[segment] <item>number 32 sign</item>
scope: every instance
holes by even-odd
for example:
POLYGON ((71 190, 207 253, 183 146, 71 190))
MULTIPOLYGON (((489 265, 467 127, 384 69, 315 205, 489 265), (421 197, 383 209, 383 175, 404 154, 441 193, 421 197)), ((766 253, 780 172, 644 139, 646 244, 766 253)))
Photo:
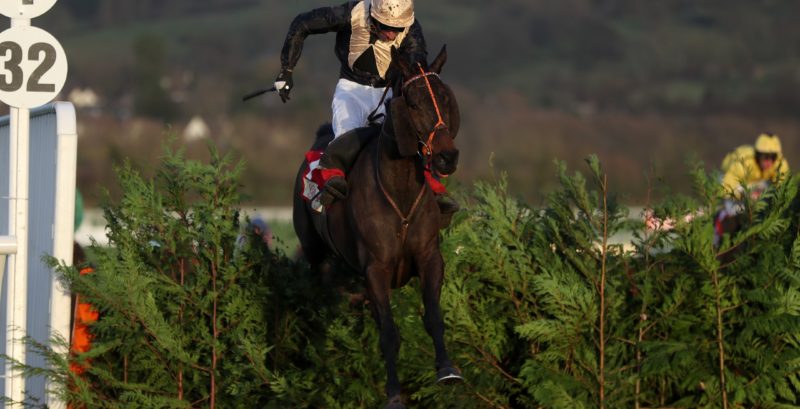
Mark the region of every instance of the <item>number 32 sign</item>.
POLYGON ((66 54, 57 40, 47 32, 34 26, 14 26, 0 33, 0 100, 10 106, 20 108, 32 108, 49 102, 60 92, 66 80, 67 72, 67 65, 66 54))

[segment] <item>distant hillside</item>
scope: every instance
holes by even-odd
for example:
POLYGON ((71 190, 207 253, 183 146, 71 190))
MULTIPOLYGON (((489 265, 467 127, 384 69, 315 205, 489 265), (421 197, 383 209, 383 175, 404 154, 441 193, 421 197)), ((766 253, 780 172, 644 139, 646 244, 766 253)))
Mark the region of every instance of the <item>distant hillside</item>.
MULTIPOLYGON (((727 149, 751 140, 759 130, 768 129, 785 134, 787 152, 798 154, 796 113, 800 111, 800 26, 794 20, 800 13, 800 2, 787 0, 669 0, 651 3, 638 0, 508 0, 500 2, 469 0, 417 1, 417 15, 425 31, 431 55, 447 43, 449 59, 443 74, 456 90, 465 119, 461 140, 464 162, 459 174, 466 178, 487 177, 499 170, 513 172, 511 180, 525 195, 536 195, 552 183, 553 156, 577 163, 585 152, 597 152, 610 167, 610 175, 635 176, 652 166, 668 180, 685 180, 682 162, 691 151, 714 167, 727 149)), ((132 2, 87 0, 57 3, 55 9, 33 23, 47 28, 64 44, 71 63, 67 87, 93 87, 104 99, 103 113, 124 122, 133 117, 147 117, 178 125, 195 115, 205 116, 222 139, 254 164, 251 177, 261 183, 287 183, 272 170, 255 168, 273 153, 278 161, 303 150, 316 126, 330 116, 329 103, 339 68, 332 52, 333 36, 310 36, 295 75, 296 88, 291 102, 284 105, 271 96, 245 104, 239 100, 243 94, 271 83, 279 67, 279 53, 288 24, 297 13, 330 3, 320 1, 214 0, 143 0, 132 2), (278 153, 248 149, 249 141, 279 139, 266 131, 299 136, 278 153)), ((282 202, 286 188, 269 194, 254 186, 254 200, 282 202)), ((646 188, 641 180, 631 190, 634 197, 644 197, 646 188)), ((95 124, 93 132, 101 143, 108 131, 95 124)))
MULTIPOLYGON (((574 110, 589 103, 598 109, 697 112, 737 110, 790 116, 800 108, 800 94, 794 91, 800 80, 800 27, 793 18, 800 14, 800 2, 788 0, 767 1, 731 0, 641 2, 636 0, 586 0, 506 1, 444 0, 417 4, 417 14, 425 30, 432 52, 447 42, 452 55, 448 71, 455 80, 481 93, 509 87, 523 93, 534 104, 551 108, 574 110)), ((309 0, 285 2, 258 0, 187 0, 118 2, 88 0, 59 3, 52 19, 79 69, 76 81, 89 81, 112 60, 130 59, 131 43, 137 34, 148 32, 161 36, 168 46, 171 69, 190 69, 202 75, 249 80, 269 79, 277 69, 275 55, 279 51, 288 23, 297 12, 331 3, 309 0)), ((303 64, 311 77, 331 78, 333 58, 313 57, 304 62, 324 61, 320 65, 303 64)), ((305 54, 322 53, 329 57, 331 39, 311 39, 321 47, 310 47, 305 54)))

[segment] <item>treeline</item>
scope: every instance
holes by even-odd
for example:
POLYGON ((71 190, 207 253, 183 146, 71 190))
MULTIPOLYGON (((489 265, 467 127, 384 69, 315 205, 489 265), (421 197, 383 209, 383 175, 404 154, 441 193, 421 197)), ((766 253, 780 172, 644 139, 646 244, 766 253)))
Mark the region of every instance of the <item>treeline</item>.
MULTIPOLYGON (((645 112, 712 113, 736 111, 749 115, 786 116, 797 112, 800 103, 792 85, 797 85, 796 62, 800 55, 800 30, 792 18, 800 12, 797 2, 786 0, 753 2, 745 0, 693 2, 674 0, 645 5, 632 0, 510 1, 499 3, 451 0, 417 5, 417 14, 435 52, 442 43, 449 44, 453 61, 447 69, 457 83, 484 95, 500 89, 515 89, 537 106, 570 110, 588 109, 645 112)), ((128 2, 91 0, 64 4, 53 20, 68 14, 72 27, 60 27, 75 36, 103 36, 122 28, 162 35, 168 47, 173 71, 187 69, 226 78, 247 72, 239 70, 267 57, 273 64, 291 18, 300 11, 340 3, 320 1, 274 2, 265 0, 203 1, 176 0, 169 2, 147 1, 128 2), (226 43, 228 50, 208 66, 197 66, 192 60, 226 43), (218 21, 213 34, 202 31, 209 16, 218 21)), ((337 70, 333 58, 312 57, 335 65, 302 63, 304 85, 312 78, 335 76, 337 70)), ((105 65, 108 54, 82 55, 87 67, 105 65)), ((121 35, 114 54, 130 52, 130 38, 121 35)), ((330 55, 330 46, 309 48, 306 53, 330 55)), ((264 79, 272 79, 278 67, 274 66, 266 73, 264 79)), ((326 106, 324 99, 315 104, 326 106)))
POLYGON ((161 2, 153 0, 145 0, 133 2, 90 0, 84 0, 77 2, 65 2, 64 7, 69 15, 74 19, 94 28, 99 28, 151 19, 165 19, 205 12, 218 12, 244 6, 256 4, 259 0, 206 0, 201 2, 180 0, 169 2, 161 2))
MULTIPOLYGON (((422 307, 416 284, 393 292, 393 309, 402 338, 399 366, 405 400, 418 407, 509 408, 786 408, 800 405, 800 318, 800 253, 797 176, 769 191, 757 201, 745 202, 741 229, 714 246, 712 217, 721 197, 720 185, 700 168, 693 169, 696 193, 654 206, 655 216, 680 218, 701 208, 703 216, 678 224, 672 232, 652 232, 631 221, 597 159, 589 157, 587 173, 569 173, 563 165, 557 168, 559 185, 542 207, 532 207, 514 198, 505 178, 462 191, 465 207, 442 237, 447 274, 441 300, 447 326, 446 344, 467 382, 453 387, 434 386, 433 349, 422 323, 422 307), (621 230, 633 231, 632 247, 611 243, 610 237, 621 230)), ((118 174, 126 196, 105 208, 111 247, 93 246, 95 274, 81 276, 74 267, 60 266, 70 287, 96 306, 102 316, 93 327, 95 350, 72 358, 45 351, 56 368, 47 372, 66 400, 87 408, 276 407, 377 407, 382 404, 384 375, 373 322, 366 306, 349 302, 348 293, 360 290, 357 275, 340 270, 335 282, 324 284, 306 265, 270 251, 255 237, 239 241, 238 168, 212 152, 208 166, 168 153, 152 184, 128 166, 118 174), (72 361, 88 369, 80 378, 67 371, 72 361)))

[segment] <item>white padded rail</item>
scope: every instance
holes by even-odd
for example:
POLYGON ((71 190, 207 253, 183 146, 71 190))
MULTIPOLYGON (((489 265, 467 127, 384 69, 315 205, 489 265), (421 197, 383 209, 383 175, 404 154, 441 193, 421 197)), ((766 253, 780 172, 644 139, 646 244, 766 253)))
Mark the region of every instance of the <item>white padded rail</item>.
MULTIPOLYGON (((43 262, 42 257, 46 255, 52 256, 68 264, 72 264, 77 148, 76 116, 74 106, 67 102, 55 102, 30 110, 28 217, 27 266, 27 299, 26 326, 27 334, 36 340, 47 344, 53 331, 69 340, 70 304, 70 295, 60 284, 51 268, 43 262)), ((9 116, 0 117, 0 254, 13 254, 19 247, 9 230, 9 157, 9 116)), ((45 379, 39 377, 31 377, 25 380, 25 393, 41 403, 47 402, 50 408, 63 407, 63 403, 53 401, 46 393, 45 379)), ((5 310, 9 297, 7 293, 9 273, 5 272, 0 293, 0 352, 5 353, 7 333, 5 310)), ((43 357, 28 353, 25 361, 31 365, 41 367, 45 365, 43 357)), ((0 374, 5 373, 5 368, 0 367, 0 374)), ((4 409, 4 405, 0 402, 0 409, 4 409)))

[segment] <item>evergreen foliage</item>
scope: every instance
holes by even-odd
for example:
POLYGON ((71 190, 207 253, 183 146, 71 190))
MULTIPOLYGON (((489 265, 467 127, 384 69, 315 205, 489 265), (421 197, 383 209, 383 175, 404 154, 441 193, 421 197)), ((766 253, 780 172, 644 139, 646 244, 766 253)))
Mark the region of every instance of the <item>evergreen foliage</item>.
MULTIPOLYGON (((434 384, 433 346, 422 325, 423 309, 417 282, 393 292, 393 310, 402 340, 398 365, 407 403, 416 408, 787 408, 800 406, 800 248, 796 176, 770 189, 762 198, 745 200, 740 229, 714 244, 712 217, 722 196, 715 177, 695 166, 695 196, 675 197, 653 208, 656 216, 678 220, 673 231, 647 230, 618 203, 596 156, 588 158, 589 175, 569 174, 563 164, 556 164, 560 187, 538 208, 525 205, 508 191, 507 179, 477 183, 450 228, 441 234, 447 273, 441 299, 450 356, 463 372, 465 384, 444 387, 434 384), (614 235, 633 231, 632 242, 621 245, 614 235)), ((60 395, 87 408, 278 408, 295 407, 328 408, 379 407, 383 404, 384 371, 374 322, 364 304, 351 302, 361 278, 340 268, 333 282, 322 283, 306 266, 264 246, 257 238, 235 245, 239 229, 237 178, 239 169, 212 151, 211 163, 204 166, 169 151, 155 181, 145 181, 127 165, 118 170, 125 196, 120 203, 105 206, 111 247, 92 246, 96 273, 81 277, 72 266, 60 266, 68 285, 98 307, 102 317, 93 327, 95 350, 73 358, 29 341, 29 346, 48 357, 49 369, 25 368, 29 373, 50 376, 60 395), (70 361, 90 362, 85 378, 68 373, 70 361)))
POLYGON ((95 337, 93 350, 76 358, 88 368, 83 378, 67 373, 68 366, 59 364, 60 380, 69 379, 60 391, 70 403, 89 408, 170 408, 213 407, 247 408, 262 406, 261 399, 277 379, 267 365, 269 323, 264 301, 271 297, 260 268, 247 255, 251 253, 250 243, 241 252, 236 246, 239 224, 238 176, 243 166, 232 166, 229 159, 219 157, 213 149, 210 164, 185 161, 180 153, 166 152, 163 164, 153 181, 147 181, 127 164, 118 169, 119 182, 125 194, 120 203, 106 205, 104 209, 110 246, 92 245, 94 273, 82 277, 75 268, 60 266, 71 289, 98 309, 101 319, 90 328, 95 337))
POLYGON ((596 158, 588 159, 595 190, 587 189, 583 175, 568 176, 562 163, 558 168, 562 189, 552 194, 543 209, 533 210, 508 196, 505 177, 495 186, 478 183, 475 196, 480 199, 471 210, 448 234, 448 281, 443 297, 443 307, 451 324, 450 333, 457 333, 470 348, 455 360, 465 359, 474 365, 474 372, 465 371, 468 380, 480 380, 482 385, 476 396, 489 398, 493 407, 537 407, 571 408, 617 407, 609 403, 630 401, 633 374, 629 365, 632 348, 625 339, 635 326, 625 315, 627 281, 624 268, 627 257, 621 246, 609 243, 611 236, 625 225, 627 210, 617 204, 609 193, 607 181, 596 158))

